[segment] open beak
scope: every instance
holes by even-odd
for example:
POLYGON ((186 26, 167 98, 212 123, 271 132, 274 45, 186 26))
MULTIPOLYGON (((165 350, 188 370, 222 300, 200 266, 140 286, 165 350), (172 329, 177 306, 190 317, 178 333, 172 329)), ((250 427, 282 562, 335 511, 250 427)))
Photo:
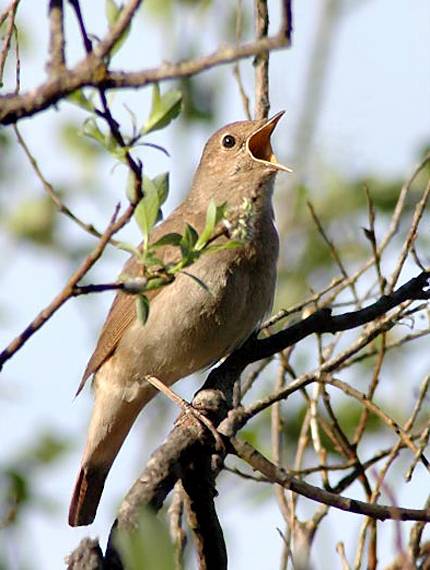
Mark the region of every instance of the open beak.
POLYGON ((263 126, 250 135, 246 143, 247 149, 253 160, 266 165, 271 166, 275 169, 290 173, 293 171, 291 169, 283 165, 279 164, 273 151, 271 145, 270 137, 280 119, 284 115, 285 111, 281 111, 268 120, 263 126))

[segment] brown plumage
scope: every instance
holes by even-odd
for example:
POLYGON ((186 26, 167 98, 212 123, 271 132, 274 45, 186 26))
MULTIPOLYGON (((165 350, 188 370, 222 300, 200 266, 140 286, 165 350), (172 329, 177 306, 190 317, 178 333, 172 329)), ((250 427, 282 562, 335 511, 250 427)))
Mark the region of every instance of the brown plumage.
MULTIPOLYGON (((278 239, 274 225, 271 199, 275 174, 279 170, 289 170, 276 162, 270 144, 270 136, 282 113, 269 120, 245 121, 230 124, 215 133, 206 145, 189 194, 179 207, 153 231, 153 241, 170 232, 183 232, 188 221, 200 233, 204 226, 208 202, 213 198, 218 206, 226 201, 231 208, 240 208, 246 198, 253 206, 248 240, 239 248, 219 251, 202 256, 186 270, 205 283, 205 289, 185 274, 179 274, 173 283, 166 287, 150 292, 150 314, 144 327, 136 320, 134 297, 121 292, 116 296, 93 354, 84 373, 78 393, 93 373, 95 402, 85 449, 69 512, 69 524, 76 526, 90 524, 94 518, 108 472, 123 442, 139 413, 156 392, 144 378, 151 374, 169 385, 180 379, 217 361, 245 340, 254 331, 271 307, 275 288, 278 239)), ((177 249, 167 245, 157 252, 165 263, 177 259, 177 249)), ((124 268, 124 273, 131 276, 139 274, 139 264, 131 258, 124 268)))

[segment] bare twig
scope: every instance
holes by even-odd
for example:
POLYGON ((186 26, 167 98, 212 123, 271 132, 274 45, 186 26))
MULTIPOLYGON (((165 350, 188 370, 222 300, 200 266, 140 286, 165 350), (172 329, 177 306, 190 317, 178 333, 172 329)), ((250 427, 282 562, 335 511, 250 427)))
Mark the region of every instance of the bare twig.
POLYGON ((98 570, 103 570, 104 566, 103 561, 103 554, 97 539, 83 538, 78 547, 66 558, 67 570, 81 570, 85 569, 98 570))
MULTIPOLYGON (((44 176, 35 158, 31 152, 20 131, 17 125, 12 125, 19 144, 27 157, 34 172, 42 184, 45 190, 52 200, 60 213, 64 214, 82 229, 94 237, 101 238, 102 235, 94 226, 83 221, 78 217, 65 205, 52 185, 44 176)), ((111 239, 110 242, 114 245, 118 243, 111 239)))
POLYGON ((254 468, 262 473, 269 479, 291 490, 317 502, 329 505, 338 509, 368 516, 378 520, 419 520, 430 521, 430 514, 427 510, 407 509, 394 506, 377 505, 347 498, 323 490, 292 477, 283 470, 278 468, 248 443, 235 438, 231 438, 232 445, 236 453, 240 457, 254 468))
POLYGON ((6 60, 9 53, 13 32, 15 25, 15 20, 16 14, 20 0, 13 0, 3 13, 1 17, 0 23, 4 21, 7 17, 7 25, 5 37, 2 48, 0 52, 0 87, 3 82, 3 77, 6 60))
POLYGON ((380 253, 378 249, 376 238, 375 225, 375 219, 376 217, 374 205, 369 189, 367 185, 364 186, 368 207, 369 229, 365 229, 365 233, 371 244, 373 254, 375 262, 375 266, 381 295, 384 295, 386 281, 382 274, 380 259, 380 253))
MULTIPOLYGON (((255 68, 255 119, 260 119, 267 118, 270 109, 269 94, 269 53, 266 51, 257 55, 254 62, 255 68)), ((256 35, 257 39, 262 39, 268 36, 269 17, 268 10, 267 0, 255 0, 256 20, 256 35)))
POLYGON ((344 543, 340 542, 336 545, 336 550, 339 555, 342 565, 342 570, 351 570, 351 568, 346 558, 344 543))
POLYGON ((412 246, 416 240, 418 226, 423 216, 430 194, 430 181, 429 181, 422 196, 415 209, 412 222, 406 239, 402 247, 398 262, 395 269, 390 277, 388 285, 388 292, 392 291, 396 285, 401 271, 412 246))
POLYGON ((135 207, 131 204, 117 220, 119 206, 116 207, 115 212, 110 222, 95 248, 82 263, 69 279, 64 287, 49 304, 46 308, 42 310, 20 334, 14 339, 9 344, 0 354, 0 371, 6 361, 10 359, 53 315, 56 311, 72 297, 74 288, 79 282, 88 272, 101 256, 111 237, 123 227, 131 219, 135 207))
MULTIPOLYGON (((240 71, 240 65, 237 61, 233 66, 233 74, 236 80, 238 87, 245 115, 248 120, 251 120, 250 103, 244 87, 240 71)), ((238 45, 241 39, 242 31, 243 18, 242 17, 242 0, 237 0, 236 5, 236 40, 238 45)))
POLYGON ((145 377, 146 381, 156 388, 182 409, 185 413, 189 414, 205 425, 213 436, 218 450, 222 452, 224 449, 224 444, 218 432, 210 420, 202 413, 188 402, 175 393, 173 390, 154 376, 148 376, 145 377))
POLYGON ((120 16, 109 31, 107 35, 97 46, 94 51, 96 56, 99 60, 103 60, 107 56, 108 56, 117 41, 118 41, 129 26, 134 16, 142 2, 142 0, 129 0, 127 4, 125 4, 121 11, 120 16))
POLYGON ((65 47, 64 34, 64 24, 63 20, 64 16, 63 5, 63 0, 50 0, 49 5, 50 36, 49 45, 49 61, 47 65, 49 73, 54 75, 64 68, 65 64, 65 55, 64 51, 65 47))
POLYGON ((204 453, 195 455, 183 473, 181 479, 185 495, 185 501, 188 524, 193 534, 199 565, 199 570, 227 570, 227 553, 222 530, 215 508, 214 499, 216 492, 214 482, 215 477, 211 465, 211 459, 209 455, 204 453))
MULTIPOLYGON (((336 246, 332 240, 329 237, 327 233, 324 229, 320 220, 311 202, 309 200, 307 204, 313 220, 320 234, 326 243, 329 248, 331 254, 341 272, 341 274, 345 281, 348 281, 349 277, 336 246)), ((358 308, 360 308, 360 304, 354 281, 349 284, 354 300, 354 301, 358 308)))

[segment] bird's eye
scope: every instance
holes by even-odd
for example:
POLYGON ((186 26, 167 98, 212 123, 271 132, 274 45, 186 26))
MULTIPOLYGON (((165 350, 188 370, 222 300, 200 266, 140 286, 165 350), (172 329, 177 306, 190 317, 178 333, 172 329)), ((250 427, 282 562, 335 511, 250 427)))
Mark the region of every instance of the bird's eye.
POLYGON ((234 147, 236 143, 236 140, 234 136, 228 134, 224 136, 222 140, 222 145, 226 148, 230 149, 234 147))

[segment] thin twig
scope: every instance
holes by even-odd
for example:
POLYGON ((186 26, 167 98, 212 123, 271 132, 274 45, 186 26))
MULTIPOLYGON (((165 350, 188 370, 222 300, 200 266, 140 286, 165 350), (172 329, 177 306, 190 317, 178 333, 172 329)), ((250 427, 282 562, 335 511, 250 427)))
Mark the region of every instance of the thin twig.
POLYGON ((1 22, 7 17, 7 26, 6 30, 5 37, 2 48, 0 52, 0 86, 2 86, 3 81, 3 77, 6 60, 9 53, 11 42, 15 24, 15 20, 16 14, 20 0, 13 0, 9 6, 3 13, 1 22))
POLYGON ((220 435, 210 420, 197 409, 188 402, 182 398, 166 385, 154 376, 146 375, 145 380, 166 396, 184 411, 184 412, 193 416, 207 427, 215 439, 217 449, 222 453, 224 449, 224 443, 220 435))
POLYGON ((283 470, 278 468, 259 452, 248 443, 235 438, 231 438, 231 443, 238 456, 254 468, 262 473, 269 479, 291 490, 317 502, 325 504, 341 510, 354 513, 368 516, 378 520, 417 520, 430 521, 430 513, 425 509, 421 510, 417 509, 410 509, 393 506, 377 505, 347 498, 323 490, 292 477, 283 470))
MULTIPOLYGON (((249 98, 246 93, 243 83, 242 78, 240 71, 240 66, 239 62, 235 62, 233 66, 233 74, 236 80, 238 87, 245 115, 248 120, 252 119, 250 108, 250 103, 249 98)), ((243 22, 242 11, 242 0, 237 0, 236 5, 236 29, 235 33, 236 39, 237 44, 239 44, 241 39, 243 22)))
POLYGON ((49 54, 49 60, 47 66, 49 73, 54 75, 63 69, 65 65, 65 51, 64 28, 64 15, 63 0, 49 0, 49 21, 50 25, 49 54))
MULTIPOLYGON (((262 119, 267 118, 270 109, 269 92, 269 54, 267 50, 257 55, 254 62, 255 70, 255 119, 262 119)), ((267 0, 255 0, 256 22, 256 38, 260 40, 268 37, 269 18, 267 0)))
POLYGON ((182 526, 183 513, 184 507, 184 498, 183 496, 184 492, 181 481, 178 481, 174 488, 172 501, 168 509, 169 521, 170 536, 175 548, 175 570, 184 570, 184 551, 187 540, 187 536, 182 526))
MULTIPOLYGON (((321 222, 311 202, 308 200, 307 205, 310 212, 313 220, 320 234, 326 243, 335 261, 341 272, 342 277, 348 282, 349 277, 336 246, 332 240, 329 237, 327 233, 323 227, 321 222)), ((354 281, 349 284, 355 302, 358 308, 360 308, 360 303, 354 281)))
POLYGON ((69 279, 64 287, 49 304, 46 308, 42 310, 20 334, 12 340, 4 350, 0 354, 0 371, 5 362, 9 360, 56 312, 64 304, 73 296, 73 291, 75 287, 102 255, 111 237, 129 222, 134 212, 135 207, 131 203, 123 214, 117 219, 119 209, 118 205, 110 222, 95 248, 87 257, 69 279))
MULTIPOLYGON (((42 184, 44 189, 53 201, 59 212, 65 215, 75 223, 82 229, 91 235, 100 239, 102 235, 94 226, 83 221, 77 216, 65 205, 52 185, 44 176, 35 158, 31 152, 20 131, 17 125, 12 125, 19 144, 27 157, 34 172, 42 184)), ((119 245, 116 241, 111 239, 110 242, 113 245, 119 245)))
POLYGON ((406 239, 402 247, 396 267, 389 279, 387 290, 389 293, 393 290, 397 283, 401 271, 408 255, 413 245, 417 235, 418 226, 424 214, 428 200, 430 196, 430 181, 429 181, 420 200, 419 201, 415 209, 412 222, 406 239))

